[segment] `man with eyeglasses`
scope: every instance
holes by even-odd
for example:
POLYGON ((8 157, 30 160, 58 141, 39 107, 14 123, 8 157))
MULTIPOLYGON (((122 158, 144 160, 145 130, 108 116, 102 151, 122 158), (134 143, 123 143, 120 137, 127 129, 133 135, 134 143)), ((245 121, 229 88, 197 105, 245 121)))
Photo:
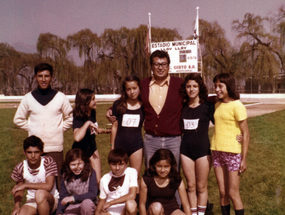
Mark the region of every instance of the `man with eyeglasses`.
MULTIPOLYGON (((170 59, 168 53, 163 51, 157 50, 150 55, 150 65, 154 76, 146 78, 141 81, 141 97, 143 104, 145 113, 144 130, 145 128, 144 145, 144 155, 146 168, 149 168, 149 160, 156 151, 161 148, 168 148, 174 155, 177 162, 177 169, 180 165, 180 147, 181 141, 180 120, 183 103, 182 102, 183 100, 180 94, 180 89, 183 79, 169 75, 169 69, 170 59)), ((114 116, 112 116, 111 110, 108 110, 106 115, 109 121, 115 121, 114 116)), ((214 204, 207 202, 207 211, 211 211, 214 204)), ((178 200, 178 201, 180 205, 180 200, 178 200)))
POLYGON ((180 94, 180 89, 183 79, 169 75, 169 69, 170 59, 168 53, 164 51, 158 50, 152 53, 150 57, 150 65, 154 76, 143 79, 141 83, 141 96, 145 113, 145 118, 144 127, 145 131, 144 142, 144 147, 145 165, 149 167, 149 161, 155 151, 161 148, 167 148, 173 153, 176 159, 179 168, 181 138, 180 121, 182 106, 182 97, 180 94))
MULTIPOLYGON (((182 108, 182 97, 180 94, 180 87, 183 82, 183 79, 169 75, 169 70, 170 58, 167 52, 159 50, 152 52, 150 59, 150 65, 154 76, 146 78, 141 81, 141 97, 145 113, 144 130, 145 128, 144 145, 144 150, 145 166, 149 167, 149 160, 156 151, 161 148, 167 148, 173 153, 176 159, 178 168, 179 168, 181 136, 180 124, 180 120, 182 108)), ((113 115, 110 108, 105 115, 110 122, 114 122, 116 119, 113 115)))

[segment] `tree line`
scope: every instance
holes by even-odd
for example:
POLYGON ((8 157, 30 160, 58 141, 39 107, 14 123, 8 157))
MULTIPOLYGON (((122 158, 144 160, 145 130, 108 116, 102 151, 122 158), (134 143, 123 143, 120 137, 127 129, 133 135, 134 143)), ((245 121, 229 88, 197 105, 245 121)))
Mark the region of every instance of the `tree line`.
MULTIPOLYGON (((99 94, 110 93, 119 93, 121 80, 126 76, 134 74, 141 78, 150 76, 149 56, 146 56, 145 49, 147 26, 142 25, 137 28, 131 29, 124 27, 117 30, 107 29, 99 36, 88 29, 84 29, 65 38, 49 33, 43 33, 39 35, 37 43, 37 52, 32 54, 19 52, 6 43, 0 43, 0 94, 11 95, 23 95, 34 88, 33 67, 40 62, 47 62, 53 65, 55 70, 53 86, 67 94, 75 94, 79 88, 92 88, 99 94)), ((281 6, 275 15, 267 17, 246 13, 242 21, 234 20, 231 26, 237 35, 238 45, 233 46, 225 36, 225 32, 217 22, 209 22, 203 19, 199 19, 199 39, 201 52, 203 76, 211 90, 212 78, 216 73, 229 72, 235 75, 242 91, 250 93, 267 92, 285 92, 285 7, 281 6)), ((151 27, 152 42, 183 40, 176 29, 158 28, 151 27)), ((194 39, 192 34, 186 39, 194 39)))

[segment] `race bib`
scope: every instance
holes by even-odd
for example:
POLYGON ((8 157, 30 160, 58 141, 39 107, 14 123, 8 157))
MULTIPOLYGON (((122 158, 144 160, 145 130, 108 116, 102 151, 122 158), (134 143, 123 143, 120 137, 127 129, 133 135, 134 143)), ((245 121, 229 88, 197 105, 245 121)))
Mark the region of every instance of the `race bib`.
POLYGON ((138 127, 139 125, 140 119, 140 115, 138 114, 124 114, 123 117, 122 122, 122 126, 125 127, 138 127))
POLYGON ((184 123, 184 130, 193 130, 197 129, 199 121, 199 119, 183 119, 184 123))

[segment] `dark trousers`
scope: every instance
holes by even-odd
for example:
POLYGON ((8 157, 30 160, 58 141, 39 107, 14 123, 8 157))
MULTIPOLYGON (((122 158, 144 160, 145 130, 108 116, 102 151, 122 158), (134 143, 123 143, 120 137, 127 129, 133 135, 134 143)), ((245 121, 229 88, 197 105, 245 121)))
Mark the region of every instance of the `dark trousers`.
POLYGON ((48 156, 52 157, 54 161, 55 161, 57 165, 58 175, 56 178, 56 183, 58 191, 59 191, 60 187, 61 178, 61 174, 60 173, 63 162, 63 151, 59 152, 52 152, 44 153, 44 156, 48 156))

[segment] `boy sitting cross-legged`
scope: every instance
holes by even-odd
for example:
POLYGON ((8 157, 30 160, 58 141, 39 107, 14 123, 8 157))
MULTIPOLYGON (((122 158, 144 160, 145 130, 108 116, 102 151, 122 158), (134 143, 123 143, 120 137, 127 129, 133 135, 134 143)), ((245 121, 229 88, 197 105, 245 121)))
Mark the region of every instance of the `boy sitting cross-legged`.
POLYGON ((117 148, 110 151, 108 157, 108 161, 111 171, 103 176, 100 182, 100 200, 97 206, 96 210, 95 215, 133 215, 137 213, 137 205, 135 201, 137 186, 138 188, 137 179, 137 172, 135 168, 127 167, 129 159, 126 152, 123 149, 117 148))
POLYGON ((43 153, 43 143, 41 139, 35 136, 30 136, 24 140, 23 147, 26 158, 23 162, 17 164, 12 173, 11 177, 16 183, 12 190, 12 193, 14 197, 14 209, 11 215, 24 215, 49 214, 55 210, 57 206, 58 200, 59 195, 56 189, 55 178, 57 175, 57 168, 56 164, 51 157, 47 156, 47 157, 41 156, 43 153), (25 189, 26 191, 27 189, 26 202, 21 208, 22 197, 23 198, 25 189))

